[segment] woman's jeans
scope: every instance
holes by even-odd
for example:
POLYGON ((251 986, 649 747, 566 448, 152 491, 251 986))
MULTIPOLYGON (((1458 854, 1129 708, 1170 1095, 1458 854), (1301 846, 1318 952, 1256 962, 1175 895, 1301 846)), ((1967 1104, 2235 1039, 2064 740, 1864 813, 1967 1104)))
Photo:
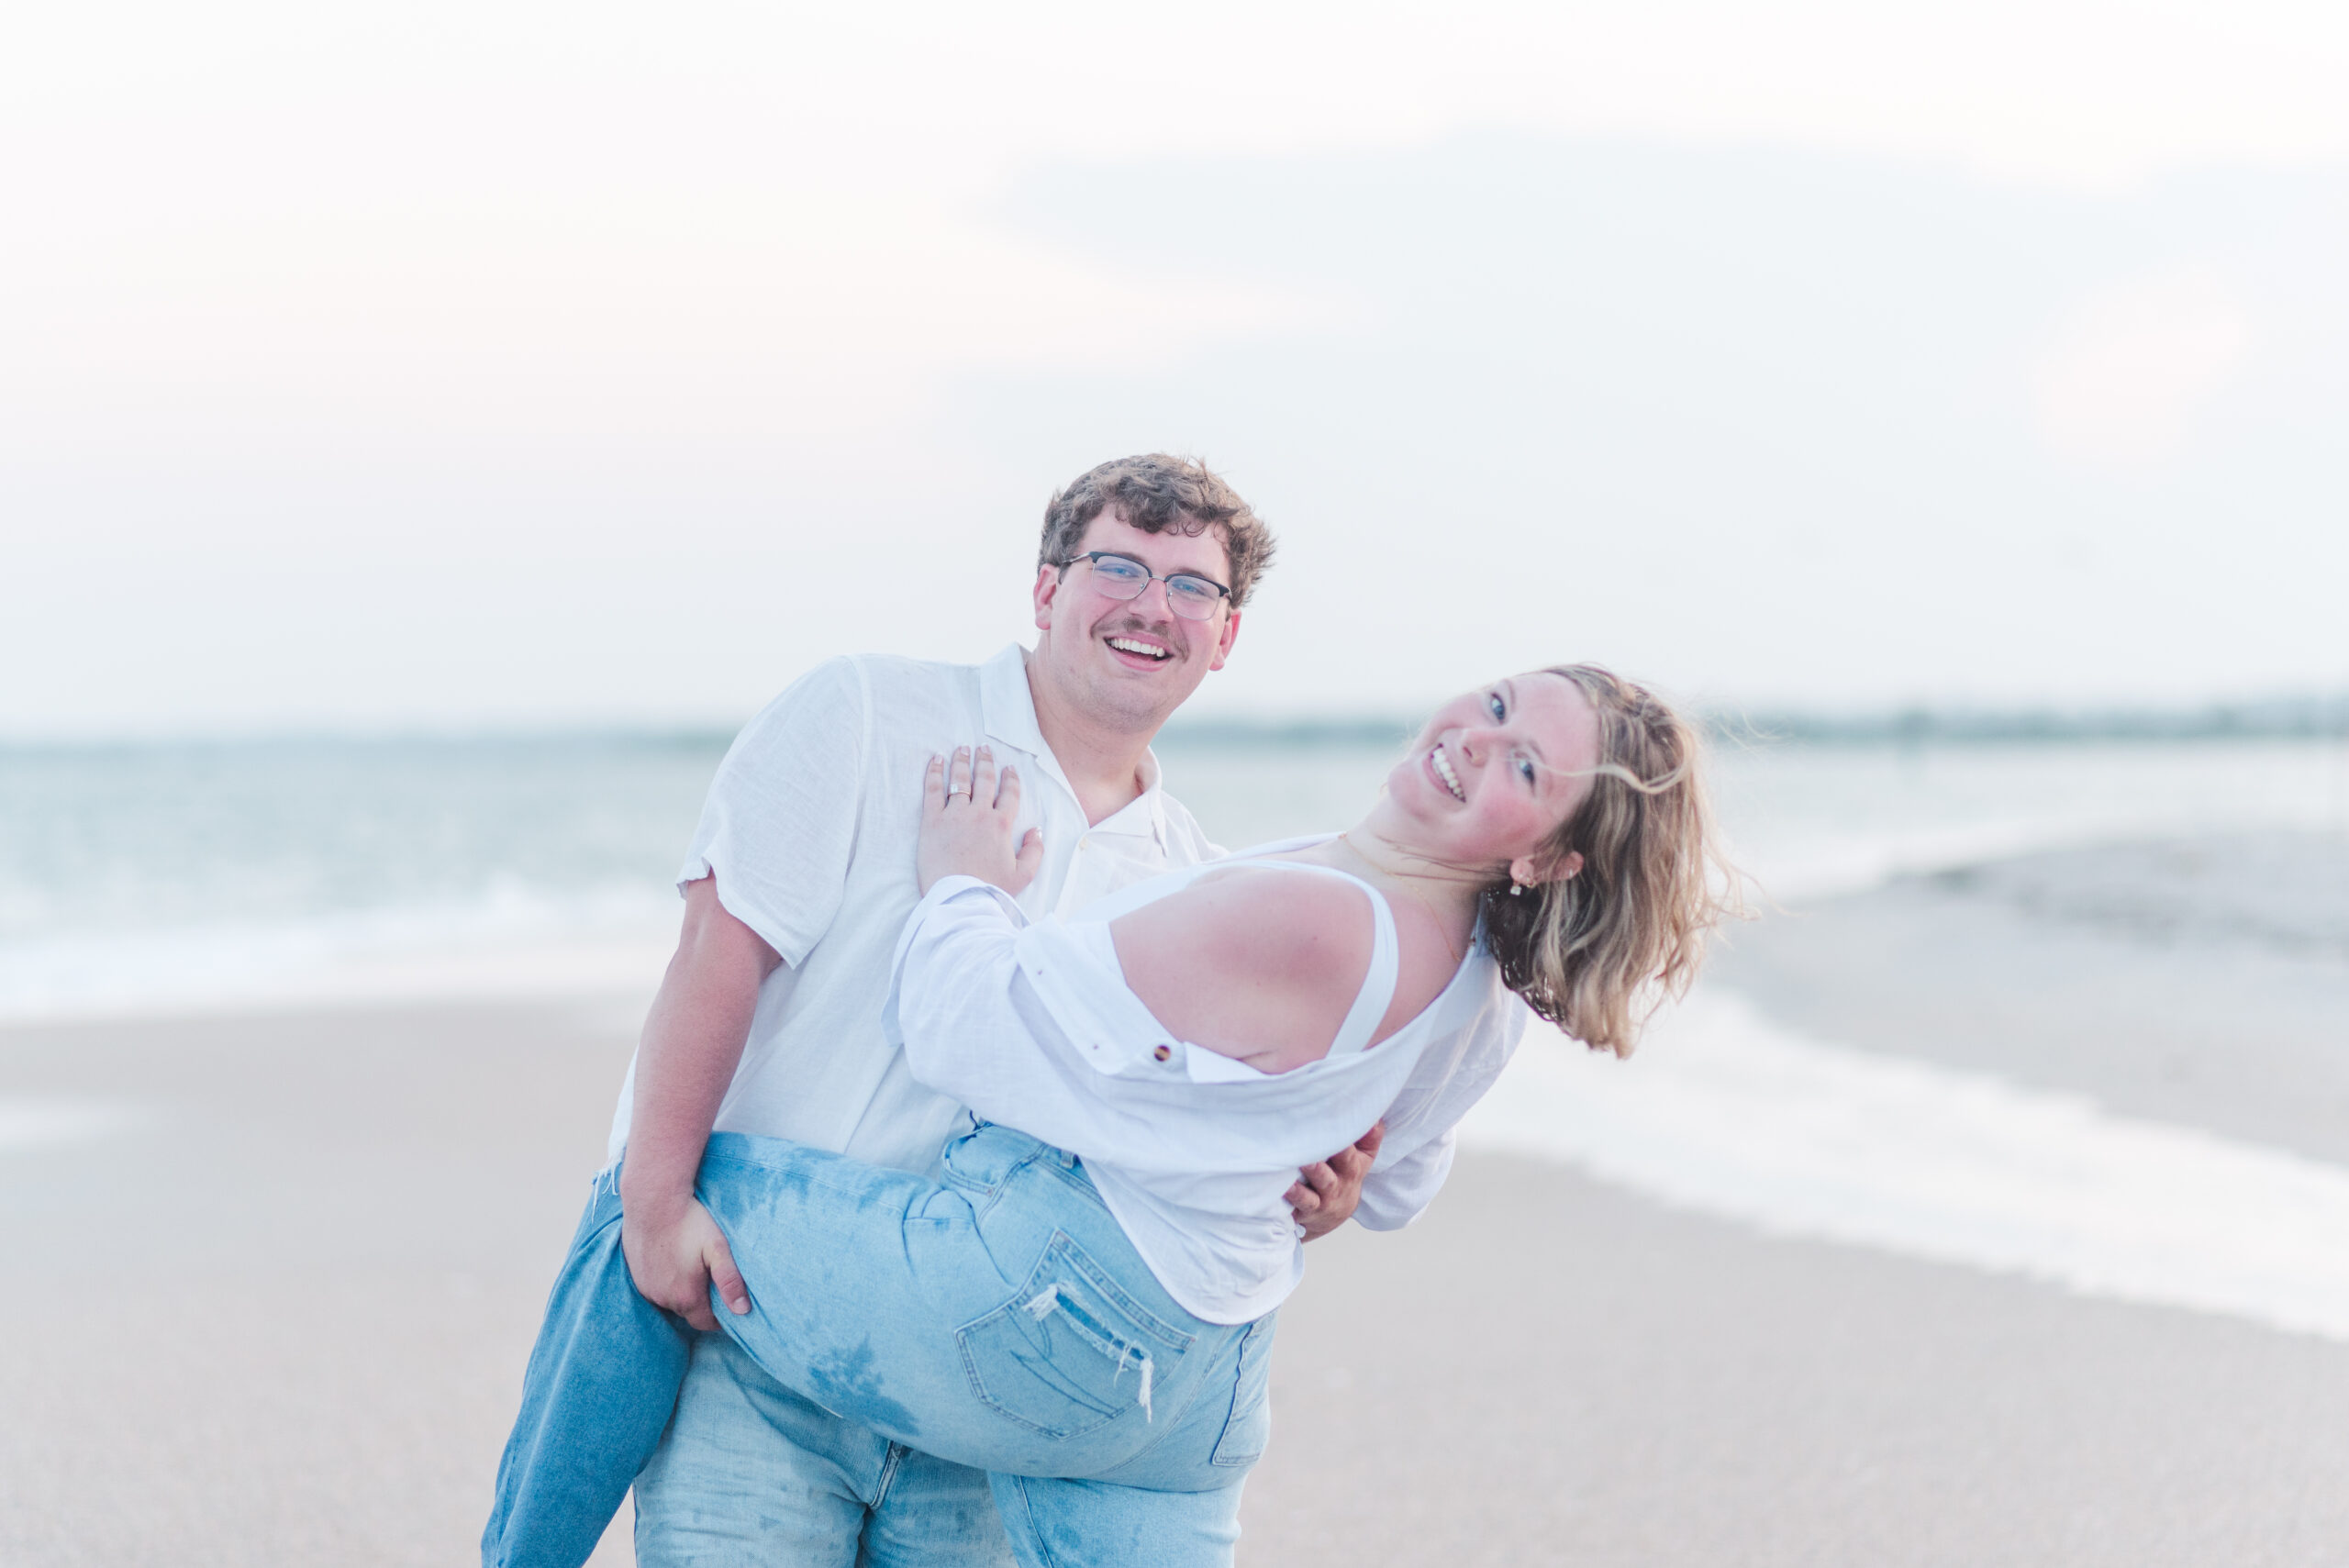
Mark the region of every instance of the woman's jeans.
MULTIPOLYGON (((942 1181, 885 1170, 785 1140, 722 1133, 710 1138, 696 1194, 726 1235, 751 1294, 752 1312, 739 1318, 712 1297, 722 1328, 780 1384, 906 1446, 987 1471, 1016 1553, 1024 1563, 1218 1564, 1230 1562, 1240 1486, 1270 1429, 1266 1386, 1274 1319, 1227 1327, 1194 1318, 1166 1295, 1109 1214, 1075 1157, 1005 1127, 985 1126, 948 1145, 942 1181)), ((574 1567, 584 1561, 663 1432, 690 1353, 694 1331, 637 1294, 620 1252, 617 1178, 601 1184, 552 1297, 526 1378, 522 1408, 500 1467, 495 1505, 482 1544, 490 1568, 574 1567)))

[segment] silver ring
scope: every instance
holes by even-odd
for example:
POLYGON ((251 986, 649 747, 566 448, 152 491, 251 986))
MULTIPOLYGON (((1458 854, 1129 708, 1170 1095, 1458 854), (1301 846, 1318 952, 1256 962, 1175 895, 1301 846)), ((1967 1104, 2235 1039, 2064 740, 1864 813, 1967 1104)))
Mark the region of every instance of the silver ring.
POLYGON ((968 789, 963 790, 951 790, 947 792, 945 798, 949 800, 959 797, 972 797, 973 792, 968 789))

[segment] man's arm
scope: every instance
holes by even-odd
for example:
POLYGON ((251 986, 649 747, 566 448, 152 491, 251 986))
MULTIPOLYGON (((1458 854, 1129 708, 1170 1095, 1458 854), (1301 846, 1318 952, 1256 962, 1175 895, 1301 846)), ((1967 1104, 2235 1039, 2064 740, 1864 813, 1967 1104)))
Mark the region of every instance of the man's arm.
POLYGON ((748 1296, 722 1234, 693 1195, 696 1178, 711 1127, 743 1051, 762 986, 781 961, 771 946, 719 904, 715 875, 687 884, 681 940, 647 1019, 636 1062, 634 1094, 621 1180, 623 1251, 639 1293, 705 1330, 717 1328, 707 1299, 713 1283, 736 1314, 749 1311, 748 1296))

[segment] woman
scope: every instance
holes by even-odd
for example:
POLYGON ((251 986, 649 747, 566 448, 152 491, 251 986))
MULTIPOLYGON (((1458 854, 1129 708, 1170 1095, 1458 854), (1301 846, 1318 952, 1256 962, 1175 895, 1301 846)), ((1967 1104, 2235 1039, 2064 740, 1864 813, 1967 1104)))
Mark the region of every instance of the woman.
MULTIPOLYGON (((780 1383, 907 1446, 985 1470, 1022 1562, 1214 1563, 1230 1560, 1235 1487, 1264 1448, 1271 1315, 1302 1273, 1285 1195, 1297 1168, 1386 1122, 1378 1173, 1423 1197, 1449 1168, 1452 1128, 1507 1061, 1529 1007, 1594 1046, 1629 1052, 1642 992, 1686 986, 1720 907, 1693 733, 1650 694, 1588 665, 1524 674, 1454 700, 1430 722, 1363 821, 1330 839, 1276 846, 1154 879, 1059 924, 1028 928, 996 890, 1024 886, 1038 846, 1013 842, 1019 781, 980 753, 932 763, 918 858, 924 895, 903 936, 888 1016, 918 1078, 971 1106, 979 1126, 948 1148, 942 1181, 879 1169, 787 1141, 719 1133, 710 1140, 696 1195, 725 1232, 750 1294, 717 1313, 726 1330, 780 1383)), ((572 1321, 542 1331, 484 1549, 489 1563, 582 1562, 666 1421, 682 1370, 680 1326, 634 1293, 620 1264, 572 1321)))

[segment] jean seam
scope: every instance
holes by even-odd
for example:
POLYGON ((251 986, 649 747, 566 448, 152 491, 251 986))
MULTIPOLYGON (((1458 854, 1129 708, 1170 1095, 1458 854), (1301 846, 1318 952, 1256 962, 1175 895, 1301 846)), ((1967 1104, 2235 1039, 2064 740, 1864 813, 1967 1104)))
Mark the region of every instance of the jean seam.
POLYGON ((1012 1480, 1025 1519, 1027 1538, 1033 1543, 1038 1556, 1039 1568, 1060 1568, 1060 1560, 1052 1549, 1036 1522, 1035 1512, 1028 1489, 1027 1477, 1015 1475, 1012 1480))
POLYGON ((888 1444, 882 1473, 873 1496, 866 1504, 867 1512, 877 1512, 883 1507, 908 1451, 904 1445, 893 1441, 888 1444))
MULTIPOLYGON (((1231 1469, 1247 1469, 1261 1460, 1264 1449, 1260 1446, 1253 1453, 1226 1458, 1222 1448, 1238 1423, 1252 1416, 1270 1397, 1268 1367, 1256 1402, 1243 1409, 1241 1401, 1245 1390, 1250 1354, 1256 1337, 1267 1319, 1260 1318, 1250 1325, 1240 1344, 1232 1399, 1224 1424, 1209 1454, 1209 1466, 1231 1469)), ((1257 1353, 1269 1356, 1269 1350, 1260 1350, 1257 1353)))

